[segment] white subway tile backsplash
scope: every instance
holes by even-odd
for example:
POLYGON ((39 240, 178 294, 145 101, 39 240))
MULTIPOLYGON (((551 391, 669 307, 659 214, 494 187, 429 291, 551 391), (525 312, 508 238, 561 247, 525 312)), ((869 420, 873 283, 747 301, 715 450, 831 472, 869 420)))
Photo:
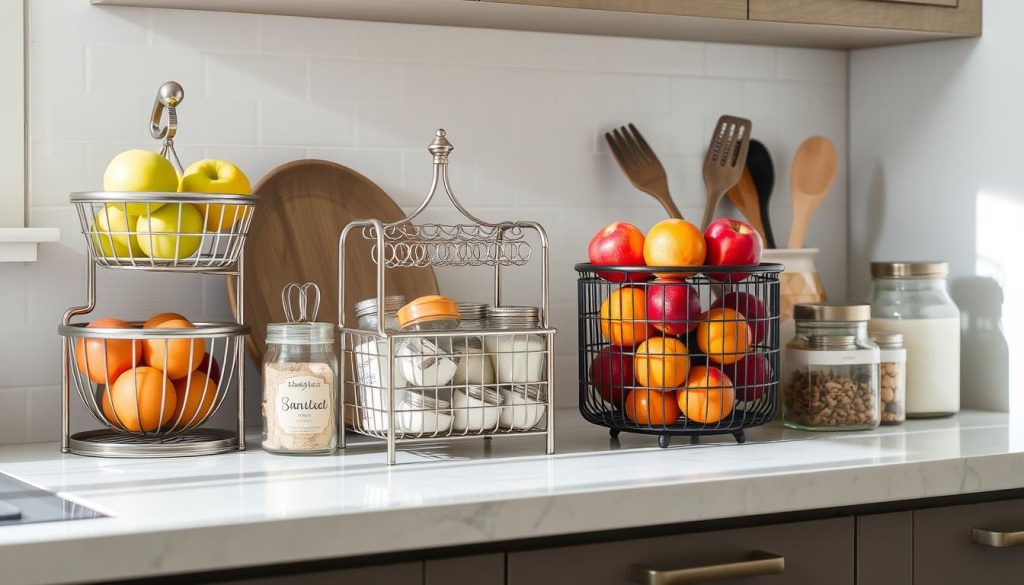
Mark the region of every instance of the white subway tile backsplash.
MULTIPOLYGON (((710 129, 721 113, 753 116, 754 135, 766 142, 776 162, 776 186, 773 209, 777 235, 784 240, 789 226, 788 168, 797 144, 811 133, 832 137, 846 159, 846 55, 841 52, 254 15, 91 6, 88 0, 28 0, 31 25, 29 52, 29 218, 31 225, 62 227, 62 242, 42 247, 36 264, 0 266, 0 320, 11 325, 0 341, 0 413, 0 442, 56 439, 59 432, 60 341, 54 330, 64 309, 85 302, 83 242, 76 214, 66 201, 69 191, 101 189, 103 170, 112 156, 128 148, 158 148, 147 127, 155 87, 170 78, 182 82, 187 96, 179 110, 178 151, 185 164, 204 157, 238 163, 254 184, 277 164, 310 156, 352 167, 380 185, 408 212, 419 204, 431 182, 431 158, 425 149, 437 127, 445 127, 456 147, 450 167, 452 185, 467 208, 486 220, 536 219, 546 227, 551 241, 551 296, 553 323, 558 327, 556 401, 565 406, 576 402, 575 263, 585 259, 587 241, 600 227, 619 219, 646 229, 666 216, 659 203, 627 182, 604 143, 603 132, 633 121, 643 132, 665 166, 672 195, 687 218, 700 218, 705 198, 701 167, 710 129)), ((177 310, 197 319, 230 319, 223 279, 102 270, 98 272, 99 304, 94 314, 142 318, 159 311, 177 310)), ((845 287, 845 169, 842 165, 834 190, 817 215, 807 242, 822 249, 819 265, 826 286, 838 299, 845 287)), ((463 298, 489 299, 488 277, 439 269, 442 289, 463 298)), ((537 303, 536 266, 507 273, 506 300, 537 303)), ((456 210, 441 197, 423 219, 458 221, 456 210)), ((89 416, 75 400, 74 424, 88 424, 89 416)), ((249 398, 258 394, 256 377, 249 379, 249 398)))
POLYGON ((260 51, 266 53, 289 54, 317 56, 348 57, 354 55, 354 36, 352 23, 334 19, 324 19, 272 16, 259 16, 260 51))
POLYGON ((205 11, 198 15, 187 11, 155 9, 150 11, 150 31, 152 45, 159 47, 171 47, 192 50, 254 52, 259 48, 259 39, 256 15, 205 11))

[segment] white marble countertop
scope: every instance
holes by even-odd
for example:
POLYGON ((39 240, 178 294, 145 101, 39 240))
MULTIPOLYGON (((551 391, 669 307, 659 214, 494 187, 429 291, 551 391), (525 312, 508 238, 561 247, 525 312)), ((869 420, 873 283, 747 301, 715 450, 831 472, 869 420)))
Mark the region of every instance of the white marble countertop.
POLYGON ((490 449, 478 440, 401 449, 398 466, 386 468, 383 442, 360 443, 331 458, 273 456, 257 449, 225 455, 161 460, 120 460, 61 455, 55 444, 0 447, 0 471, 109 514, 108 518, 0 527, 0 560, 5 585, 116 579, 431 548, 565 534, 1000 490, 1024 487, 1024 426, 999 413, 965 412, 954 418, 920 421, 859 433, 807 434, 772 425, 748 432, 749 443, 737 446, 731 440, 691 447, 681 438, 670 449, 659 449, 654 438, 623 434, 617 445, 604 429, 588 425, 574 410, 557 413, 557 455, 544 456, 542 437, 496 439, 490 449))

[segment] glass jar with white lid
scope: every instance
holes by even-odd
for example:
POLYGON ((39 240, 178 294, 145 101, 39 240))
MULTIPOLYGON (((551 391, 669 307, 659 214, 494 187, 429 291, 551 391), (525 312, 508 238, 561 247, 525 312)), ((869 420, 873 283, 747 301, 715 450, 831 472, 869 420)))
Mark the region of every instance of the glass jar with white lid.
POLYGON ((906 417, 911 418, 945 416, 958 412, 960 407, 960 312, 948 292, 947 281, 949 267, 947 262, 872 262, 871 328, 901 333, 906 351, 906 417))

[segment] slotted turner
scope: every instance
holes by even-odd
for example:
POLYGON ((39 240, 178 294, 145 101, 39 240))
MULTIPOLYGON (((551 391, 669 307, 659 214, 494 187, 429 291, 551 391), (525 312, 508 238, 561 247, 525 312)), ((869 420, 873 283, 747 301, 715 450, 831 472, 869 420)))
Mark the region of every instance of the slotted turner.
POLYGON ((712 220, 718 204, 724 195, 739 182, 745 167, 751 132, 751 121, 747 119, 728 115, 723 115, 718 120, 705 157, 703 172, 707 193, 707 200, 701 230, 705 229, 712 220))
POLYGON ((654 152, 634 125, 632 123, 604 134, 617 162, 630 181, 636 188, 649 194, 660 202, 670 217, 682 219, 682 216, 671 197, 669 192, 666 172, 654 152))

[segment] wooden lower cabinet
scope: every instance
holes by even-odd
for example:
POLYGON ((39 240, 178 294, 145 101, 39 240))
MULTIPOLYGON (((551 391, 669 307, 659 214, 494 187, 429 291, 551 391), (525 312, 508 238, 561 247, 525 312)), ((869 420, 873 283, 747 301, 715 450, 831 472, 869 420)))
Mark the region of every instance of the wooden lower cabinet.
POLYGON ((501 552, 487 554, 427 560, 424 569, 424 585, 505 585, 505 554, 501 552))
POLYGON ((922 585, 997 584, 1024 583, 1024 532, 1024 498, 1002 501, 917 510, 913 511, 913 561, 914 583, 922 585), (1001 533, 1004 547, 989 546, 972 542, 972 530, 977 529, 1001 533), (1019 538, 1020 544, 1012 545, 1019 538))
POLYGON ((716 584, 757 585, 804 584, 854 585, 855 579, 854 518, 850 517, 695 533, 508 553, 508 585, 563 585, 567 583, 585 583, 589 585, 621 585, 630 583, 631 565, 639 565, 658 570, 678 570, 732 563, 749 559, 752 553, 761 552, 784 557, 784 573, 777 575, 717 579, 716 584))
POLYGON ((218 581, 227 585, 279 585, 283 583, 290 585, 358 585, 371 584, 404 585, 423 585, 424 562, 415 561, 374 566, 290 574, 234 580, 218 581))
POLYGON ((913 581, 913 512, 909 511, 856 516, 857 585, 910 585, 913 581))

